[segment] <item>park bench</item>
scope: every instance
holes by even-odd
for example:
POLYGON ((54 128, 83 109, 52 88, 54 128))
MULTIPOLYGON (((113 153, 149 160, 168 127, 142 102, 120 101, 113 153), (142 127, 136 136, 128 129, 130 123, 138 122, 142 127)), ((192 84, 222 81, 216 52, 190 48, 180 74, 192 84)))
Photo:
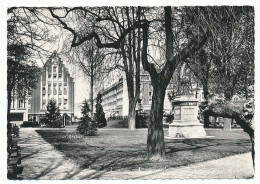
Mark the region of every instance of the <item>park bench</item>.
POLYGON ((16 179, 17 177, 17 166, 8 166, 8 171, 7 178, 10 179, 16 179))
POLYGON ((21 162, 21 161, 20 157, 9 157, 8 160, 8 173, 7 175, 8 179, 16 179, 17 177, 18 171, 17 173, 18 169, 18 164, 22 163, 21 162))
POLYGON ((18 146, 18 145, 19 127, 15 125, 16 126, 13 126, 9 134, 8 135, 8 143, 7 152, 8 150, 7 167, 8 171, 7 175, 8 179, 17 179, 17 174, 21 174, 19 173, 18 172, 18 165, 21 164, 21 159, 20 146, 18 146))
POLYGON ((13 146, 15 147, 11 147, 9 150, 9 153, 12 153, 17 152, 19 155, 20 151, 20 146, 13 146))

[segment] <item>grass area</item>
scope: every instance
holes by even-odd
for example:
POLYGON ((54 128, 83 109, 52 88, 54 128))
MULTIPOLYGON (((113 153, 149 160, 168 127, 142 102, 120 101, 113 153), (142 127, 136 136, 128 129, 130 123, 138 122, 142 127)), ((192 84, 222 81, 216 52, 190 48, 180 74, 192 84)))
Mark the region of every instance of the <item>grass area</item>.
POLYGON ((128 124, 127 119, 125 120, 112 120, 107 122, 107 126, 103 128, 106 128, 104 129, 111 128, 128 128, 128 124))
POLYGON ((102 170, 114 168, 112 170, 136 170, 140 167, 144 170, 160 169, 165 168, 182 166, 204 161, 211 160, 228 156, 248 152, 251 150, 251 144, 247 134, 240 130, 230 131, 230 132, 219 130, 207 130, 207 134, 215 137, 204 139, 185 139, 165 140, 166 150, 166 159, 168 160, 157 162, 149 161, 145 159, 146 155, 146 143, 147 129, 141 129, 133 131, 122 129, 116 129, 112 130, 100 129, 97 136, 93 136, 83 137, 76 132, 74 128, 65 128, 63 129, 48 129, 36 130, 44 139, 53 145, 57 149, 62 152, 68 157, 74 160, 84 168, 90 168, 102 170))

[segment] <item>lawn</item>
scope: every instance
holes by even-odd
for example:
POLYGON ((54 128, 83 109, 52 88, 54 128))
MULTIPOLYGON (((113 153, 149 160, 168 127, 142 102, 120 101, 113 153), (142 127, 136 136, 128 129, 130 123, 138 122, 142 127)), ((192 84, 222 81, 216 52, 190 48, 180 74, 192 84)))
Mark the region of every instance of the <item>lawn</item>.
POLYGON ((147 129, 138 129, 134 131, 130 131, 126 129, 100 129, 97 136, 92 136, 84 137, 78 134, 73 126, 73 128, 53 129, 42 129, 36 130, 46 141, 50 143, 58 150, 64 153, 68 157, 74 160, 84 168, 91 168, 101 170, 107 169, 120 170, 136 170, 140 168, 143 170, 147 170, 158 169, 182 166, 204 161, 211 160, 228 156, 247 152, 251 151, 251 144, 247 134, 240 130, 229 131, 217 130, 207 130, 207 135, 215 136, 207 139, 185 139, 165 140, 166 150, 166 160, 158 162, 150 161, 146 160, 146 143, 147 129))
POLYGON ((104 129, 115 128, 128 128, 128 124, 127 119, 125 120, 112 120, 107 122, 107 126, 105 127, 104 128, 104 129))

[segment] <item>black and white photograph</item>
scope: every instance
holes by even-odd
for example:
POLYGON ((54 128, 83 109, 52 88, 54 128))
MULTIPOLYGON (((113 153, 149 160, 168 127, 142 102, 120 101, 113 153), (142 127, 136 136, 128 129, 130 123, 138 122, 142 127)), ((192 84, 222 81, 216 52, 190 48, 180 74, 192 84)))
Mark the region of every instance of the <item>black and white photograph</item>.
POLYGON ((257 73, 255 52, 256 46, 256 23, 257 7, 250 2, 227 4, 201 3, 180 5, 170 1, 160 5, 147 2, 143 4, 96 4, 86 2, 82 5, 75 3, 55 5, 31 3, 10 3, 2 8, 4 32, 1 36, 7 41, 0 44, 3 52, 1 66, 1 139, 2 143, 1 156, 3 180, 7 182, 35 182, 45 180, 54 181, 121 180, 166 180, 173 183, 178 179, 194 181, 198 179, 206 179, 210 181, 234 181, 256 182, 255 170, 258 166, 255 157, 257 151, 255 142, 256 86, 257 73))

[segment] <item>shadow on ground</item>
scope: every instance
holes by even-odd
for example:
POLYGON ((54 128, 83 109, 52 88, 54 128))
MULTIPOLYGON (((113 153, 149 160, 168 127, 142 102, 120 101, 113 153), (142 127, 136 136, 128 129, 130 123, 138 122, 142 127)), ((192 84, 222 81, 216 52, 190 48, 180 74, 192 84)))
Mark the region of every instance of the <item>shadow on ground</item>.
MULTIPOLYGON (((248 152, 251 150, 251 144, 249 139, 245 137, 244 139, 216 139, 185 139, 167 140, 165 141, 166 149, 166 160, 153 162, 145 159, 146 155, 146 139, 147 131, 143 130, 132 131, 124 130, 103 130, 99 135, 90 137, 83 137, 78 134, 78 138, 70 138, 71 133, 76 137, 76 133, 72 130, 69 131, 65 129, 51 129, 47 130, 36 130, 43 138, 57 149, 62 152, 68 157, 72 159, 78 163, 82 169, 86 168, 90 169, 94 169, 97 171, 89 173, 89 178, 97 178, 105 172, 110 170, 125 171, 144 170, 162 169, 183 166, 199 162, 216 159, 237 154, 248 152)), ((80 170, 73 173, 68 177, 72 177, 80 172, 80 170)))

